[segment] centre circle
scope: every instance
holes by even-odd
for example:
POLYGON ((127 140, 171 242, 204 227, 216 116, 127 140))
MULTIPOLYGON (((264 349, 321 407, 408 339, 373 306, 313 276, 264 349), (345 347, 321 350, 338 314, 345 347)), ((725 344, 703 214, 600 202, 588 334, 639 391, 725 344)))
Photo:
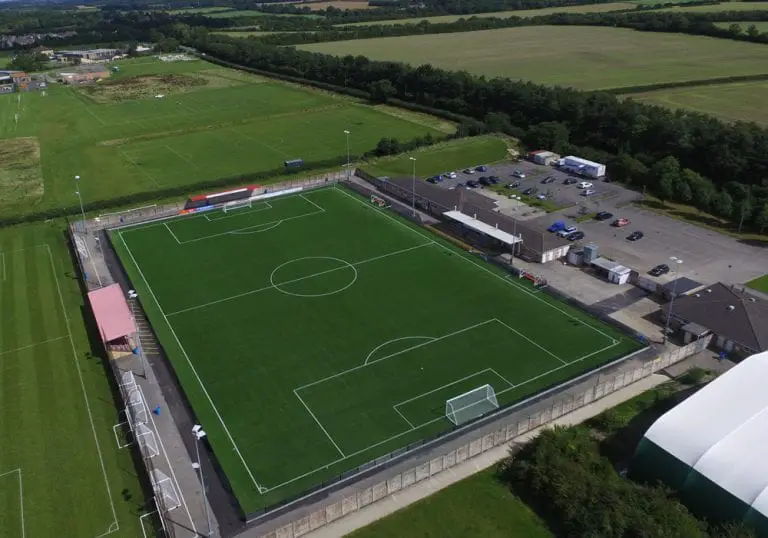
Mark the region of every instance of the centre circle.
POLYGON ((269 276, 270 284, 279 291, 287 295, 310 298, 327 296, 342 292, 354 284, 359 276, 357 270, 351 263, 339 258, 324 256, 308 256, 287 261, 276 267, 269 276), (350 274, 347 282, 321 292, 306 293, 299 291, 291 291, 286 287, 304 282, 311 282, 316 279, 321 279, 327 275, 335 275, 339 273, 350 274), (325 269, 319 268, 318 260, 332 261, 335 265, 325 269), (281 270, 289 273, 294 273, 294 275, 281 279, 276 278, 281 270), (308 267, 308 271, 303 272, 300 271, 302 264, 308 267), (297 263, 299 271, 295 271, 297 263), (284 270, 290 267, 291 271, 284 270))

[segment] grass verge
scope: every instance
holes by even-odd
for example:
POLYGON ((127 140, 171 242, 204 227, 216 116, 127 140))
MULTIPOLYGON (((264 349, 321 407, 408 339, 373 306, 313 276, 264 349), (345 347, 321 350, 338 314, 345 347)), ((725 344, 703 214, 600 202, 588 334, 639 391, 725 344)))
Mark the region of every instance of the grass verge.
POLYGON ((768 293, 768 274, 761 277, 755 279, 746 283, 747 286, 756 290, 764 293, 768 293))

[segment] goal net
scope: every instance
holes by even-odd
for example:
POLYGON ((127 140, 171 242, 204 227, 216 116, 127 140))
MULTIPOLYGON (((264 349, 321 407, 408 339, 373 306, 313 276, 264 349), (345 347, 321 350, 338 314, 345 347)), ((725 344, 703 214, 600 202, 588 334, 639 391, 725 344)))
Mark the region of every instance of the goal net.
POLYGON ((491 385, 486 384, 455 397, 446 400, 445 415, 455 425, 460 425, 470 421, 498 408, 499 406, 495 391, 491 385))
POLYGON ((250 198, 245 200, 238 200, 225 203, 223 207, 223 212, 228 213, 239 209, 250 208, 252 207, 252 202, 250 198))

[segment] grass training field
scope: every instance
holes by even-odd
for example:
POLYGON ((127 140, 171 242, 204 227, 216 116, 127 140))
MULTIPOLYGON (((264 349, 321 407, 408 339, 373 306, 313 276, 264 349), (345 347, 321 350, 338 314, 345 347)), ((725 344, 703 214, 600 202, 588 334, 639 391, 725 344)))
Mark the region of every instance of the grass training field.
POLYGON ((755 81, 716 85, 706 85, 695 87, 669 89, 628 95, 627 97, 644 102, 672 108, 686 109, 715 116, 726 121, 751 121, 764 125, 768 125, 768 109, 761 104, 768 102, 768 81, 755 81))
POLYGON ((754 289, 764 293, 768 293, 768 274, 753 280, 747 283, 746 285, 754 289))
POLYGON ((616 28, 535 26, 484 31, 356 40, 305 45, 298 48, 337 55, 356 54, 379 60, 405 61, 415 65, 428 63, 448 70, 465 70, 472 73, 490 76, 499 75, 553 85, 571 86, 580 89, 603 89, 664 82, 671 82, 763 73, 768 62, 768 48, 760 45, 713 38, 666 33, 643 32, 616 28))
POLYGON ((338 26, 362 26, 408 24, 416 24, 425 20, 431 23, 450 23, 461 19, 476 18, 499 18, 518 17, 527 18, 548 15, 555 13, 596 13, 632 9, 636 7, 634 3, 628 2, 609 2, 609 3, 534 9, 524 10, 516 10, 460 15, 448 15, 417 18, 396 19, 390 20, 361 22, 338 26))
POLYGON ((580 312, 565 305, 390 214, 340 186, 267 199, 225 214, 222 210, 115 231, 110 235, 186 393, 245 512, 258 510, 415 441, 444 432, 452 426, 445 417, 446 400, 487 383, 494 388, 501 404, 514 402, 637 349, 639 344, 580 312))
POLYGON ((345 130, 350 130, 350 152, 354 157, 372 149, 383 136, 405 141, 430 133, 436 136, 444 135, 420 114, 394 113, 325 92, 309 90, 197 61, 166 63, 151 58, 119 62, 122 71, 103 83, 75 88, 52 84, 46 93, 0 95, 0 147, 20 147, 23 156, 3 155, 11 160, 0 162, 0 193, 8 192, 8 162, 22 159, 42 174, 43 190, 40 198, 39 175, 31 178, 30 189, 36 199, 19 189, 19 196, 0 199, 0 214, 13 214, 77 204, 73 176, 81 175, 80 188, 86 203, 137 193, 154 191, 256 172, 282 172, 284 160, 300 158, 307 162, 346 162, 345 130), (18 140, 36 140, 39 147, 39 163, 29 161, 28 146, 18 140))
POLYGON ((482 471, 348 535, 348 538, 423 538, 427 537, 452 538, 480 537, 487 538, 552 538, 556 535, 549 530, 544 522, 520 499, 509 491, 508 487, 496 480, 492 469, 482 471))
POLYGON ((74 538, 105 536, 135 538, 142 535, 138 524, 145 500, 128 450, 118 450, 112 429, 117 416, 101 357, 93 355, 83 320, 82 299, 62 235, 63 222, 0 229, 0 441, 0 538, 51 536, 74 538))

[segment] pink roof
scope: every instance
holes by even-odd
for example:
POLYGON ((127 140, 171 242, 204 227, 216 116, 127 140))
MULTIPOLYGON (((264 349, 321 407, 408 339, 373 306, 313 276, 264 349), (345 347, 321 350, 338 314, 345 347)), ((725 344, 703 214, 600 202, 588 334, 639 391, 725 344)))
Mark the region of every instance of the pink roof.
POLYGON ((89 300, 97 322, 103 341, 108 342, 132 334, 135 330, 131 314, 123 292, 118 284, 114 284, 88 293, 89 300))

